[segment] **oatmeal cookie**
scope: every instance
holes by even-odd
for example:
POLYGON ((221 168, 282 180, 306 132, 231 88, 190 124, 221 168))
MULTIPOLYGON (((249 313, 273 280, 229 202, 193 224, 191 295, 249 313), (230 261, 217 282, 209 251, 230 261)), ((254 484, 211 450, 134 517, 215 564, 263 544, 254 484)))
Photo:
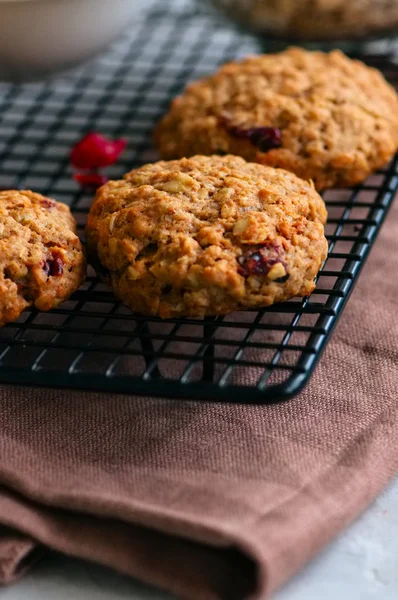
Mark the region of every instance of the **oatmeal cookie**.
POLYGON ((102 278, 111 285, 117 297, 137 313, 162 317, 220 315, 236 310, 270 305, 295 296, 307 296, 314 288, 314 280, 328 252, 323 225, 327 217, 324 203, 311 183, 301 180, 289 172, 252 163, 235 156, 196 156, 191 158, 146 165, 127 174, 123 180, 110 182, 99 189, 89 214, 86 234, 88 251, 102 278))
POLYGON ((47 311, 58 305, 77 289, 85 276, 86 266, 82 246, 75 232, 76 224, 67 206, 30 191, 9 190, 0 192, 0 326, 8 322, 16 320, 24 309, 33 305, 40 310, 47 311))
POLYGON ((398 27, 398 1, 392 0, 254 0, 213 0, 215 4, 229 15, 248 25, 257 31, 274 33, 288 37, 292 36, 303 40, 312 39, 312 40, 354 38, 362 37, 369 34, 374 35, 393 30, 398 27))
POLYGON ((318 190, 329 187, 353 185, 362 181, 374 170, 384 165, 398 149, 398 95, 378 71, 347 57, 338 50, 330 53, 310 52, 297 48, 291 48, 280 54, 249 57, 242 61, 226 64, 214 75, 192 84, 172 102, 171 107, 156 129, 155 139, 163 158, 169 159, 198 154, 230 153, 240 155, 247 160, 290 170, 304 179, 313 179, 318 190))

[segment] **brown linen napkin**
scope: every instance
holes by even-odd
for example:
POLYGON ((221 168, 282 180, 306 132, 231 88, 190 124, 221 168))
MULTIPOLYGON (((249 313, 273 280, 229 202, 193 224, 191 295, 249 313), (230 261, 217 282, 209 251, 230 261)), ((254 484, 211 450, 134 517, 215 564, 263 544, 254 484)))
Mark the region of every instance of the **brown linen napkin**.
POLYGON ((308 389, 292 402, 271 406, 237 406, 6 386, 0 387, 0 521, 6 529, 0 531, 0 580, 8 583, 28 566, 32 553, 44 546, 103 563, 169 590, 182 597, 207 600, 224 599, 263 598, 293 574, 364 508, 398 470, 398 317, 396 266, 398 251, 398 208, 396 204, 342 319, 308 389))

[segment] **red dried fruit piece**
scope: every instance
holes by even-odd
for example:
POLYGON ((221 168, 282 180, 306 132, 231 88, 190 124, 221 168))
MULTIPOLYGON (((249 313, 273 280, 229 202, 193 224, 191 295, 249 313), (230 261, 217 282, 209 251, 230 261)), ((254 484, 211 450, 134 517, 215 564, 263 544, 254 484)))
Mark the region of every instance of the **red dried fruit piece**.
POLYGON ((121 138, 116 140, 110 140, 101 134, 95 133, 89 133, 80 141, 75 145, 71 152, 70 157, 71 164, 77 168, 90 170, 108 166, 114 164, 125 149, 127 145, 127 141, 121 138))
POLYGON ((45 261, 43 265, 43 269, 47 277, 52 276, 59 276, 63 274, 63 261, 61 257, 56 255, 54 255, 45 261))
POLYGON ((281 132, 279 128, 263 126, 261 127, 243 127, 230 124, 232 116, 226 113, 221 116, 221 122, 232 136, 243 139, 247 139, 262 152, 267 152, 272 149, 281 147, 282 145, 281 132))
POLYGON ((261 152, 268 152, 269 150, 281 147, 282 143, 281 136, 281 132, 279 129, 271 127, 259 127, 257 128, 252 128, 249 132, 249 138, 252 144, 256 146, 261 152))
POLYGON ((281 132, 279 129, 271 127, 255 127, 246 129, 241 127, 229 127, 228 129, 231 135, 235 137, 243 138, 247 139, 263 153, 275 148, 281 147, 282 143, 281 138, 281 132))
MULTIPOLYGON (((242 256, 237 259, 239 264, 238 270, 239 274, 245 277, 252 275, 267 275, 273 266, 279 263, 282 264, 287 273, 287 265, 283 258, 283 251, 280 245, 267 242, 256 247, 249 248, 242 256)), ((286 281, 290 275, 286 274, 285 276, 275 280, 275 281, 280 282, 286 281)))
POLYGON ((74 174, 73 178, 83 187, 93 189, 95 190, 107 182, 109 178, 103 175, 96 173, 81 174, 77 173, 79 174, 74 174))
POLYGON ((56 206, 56 202, 54 200, 47 198, 43 198, 40 202, 43 207, 48 208, 52 208, 56 206))

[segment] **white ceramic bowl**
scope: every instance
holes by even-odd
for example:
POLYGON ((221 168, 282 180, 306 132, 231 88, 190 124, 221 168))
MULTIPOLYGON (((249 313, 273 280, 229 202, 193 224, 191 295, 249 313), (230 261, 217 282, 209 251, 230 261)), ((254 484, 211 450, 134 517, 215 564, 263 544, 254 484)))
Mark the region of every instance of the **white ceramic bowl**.
POLYGON ((105 47, 125 29, 138 12, 139 0, 0 0, 0 80, 31 80, 53 72, 67 68, 87 59, 105 47))

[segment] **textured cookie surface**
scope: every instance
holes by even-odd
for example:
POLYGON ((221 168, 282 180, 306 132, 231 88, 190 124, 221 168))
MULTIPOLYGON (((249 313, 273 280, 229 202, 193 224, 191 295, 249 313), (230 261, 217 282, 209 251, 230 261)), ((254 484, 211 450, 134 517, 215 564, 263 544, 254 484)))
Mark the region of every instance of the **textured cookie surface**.
POLYGON ((290 170, 305 179, 313 179, 317 189, 357 184, 374 170, 382 166, 392 157, 398 146, 398 97, 394 89, 387 83, 379 72, 347 57, 337 50, 328 54, 291 48, 280 54, 249 57, 242 61, 226 64, 214 75, 190 85, 183 94, 174 100, 167 115, 162 119, 155 133, 155 139, 163 158, 169 159, 198 154, 230 153, 240 155, 249 160, 290 170))
POLYGON ((76 224, 67 206, 38 194, 28 191, 17 191, 12 190, 0 192, 0 325, 15 320, 26 307, 33 305, 40 310, 46 311, 58 305, 77 289, 85 275, 85 260, 81 244, 75 232, 76 224))
POLYGON ((297 295, 306 296, 314 289, 314 278, 326 256, 327 248, 323 225, 326 219, 326 210, 323 201, 312 185, 283 170, 266 167, 235 156, 196 156, 192 158, 146 165, 127 174, 123 180, 109 182, 98 191, 89 214, 86 232, 89 255, 100 264, 99 273, 113 288, 116 295, 135 312, 164 317, 218 315, 245 308, 266 306, 297 295))
POLYGON ((341 39, 345 37, 360 37, 366 34, 375 34, 381 31, 392 30, 398 26, 398 2, 394 0, 285 0, 244 0, 214 0, 218 6, 226 10, 230 16, 235 17, 249 24, 257 30, 281 34, 289 36, 297 36, 303 39, 341 39))

